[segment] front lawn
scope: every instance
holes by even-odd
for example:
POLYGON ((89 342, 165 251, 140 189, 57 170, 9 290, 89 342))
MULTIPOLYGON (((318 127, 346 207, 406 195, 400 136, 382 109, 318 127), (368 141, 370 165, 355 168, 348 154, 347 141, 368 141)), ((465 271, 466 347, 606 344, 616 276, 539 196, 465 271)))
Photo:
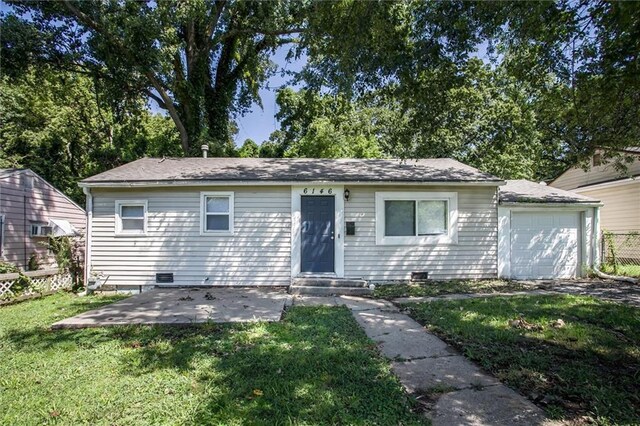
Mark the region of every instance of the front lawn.
POLYGON ((210 324, 188 327, 149 327, 139 326, 51 331, 46 328, 56 321, 115 299, 95 296, 81 298, 68 294, 59 294, 0 309, 0 424, 34 425, 39 424, 143 425, 178 424, 425 424, 422 415, 412 412, 414 404, 391 374, 388 363, 377 354, 375 346, 363 333, 345 307, 294 307, 287 312, 282 322, 226 325, 210 324))
POLYGON ((387 299, 392 299, 402 297, 418 297, 425 296, 430 297, 451 294, 482 293, 490 293, 532 290, 540 287, 538 284, 519 281, 515 281, 496 279, 484 279, 482 280, 460 280, 438 281, 430 281, 423 283, 411 283, 385 284, 376 286, 374 293, 375 297, 387 299))
POLYGON ((549 416, 583 423, 588 415, 600 424, 640 424, 640 309, 587 297, 568 296, 526 296, 444 301, 406 305, 411 315, 429 329, 462 350, 466 356, 477 362, 500 379, 546 408, 549 416))

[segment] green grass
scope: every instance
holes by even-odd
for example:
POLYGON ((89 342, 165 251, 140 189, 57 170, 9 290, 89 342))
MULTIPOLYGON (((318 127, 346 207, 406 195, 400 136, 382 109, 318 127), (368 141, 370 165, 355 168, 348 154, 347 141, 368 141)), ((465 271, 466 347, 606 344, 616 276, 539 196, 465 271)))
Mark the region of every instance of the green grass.
POLYGON ((484 280, 460 280, 438 281, 430 281, 426 283, 414 284, 409 283, 389 284, 376 286, 374 293, 374 297, 388 299, 392 299, 402 297, 416 297, 425 296, 430 297, 451 294, 476 293, 489 293, 531 290, 536 288, 536 284, 515 281, 492 279, 484 280))
POLYGON ((477 362, 500 379, 542 405, 552 417, 573 420, 587 414, 601 424, 640 424, 640 309, 582 296, 518 296, 431 302, 406 305, 412 316, 431 330, 462 350, 466 356, 477 362), (529 323, 543 326, 541 331, 529 331, 514 327, 508 322, 521 316, 529 323), (565 327, 555 328, 550 323, 561 318, 565 323, 565 327))
POLYGON ((607 264, 602 264, 601 267, 602 272, 611 274, 615 274, 632 277, 640 278, 640 265, 619 265, 616 272, 613 267, 607 264))
POLYGON ((77 330, 48 330, 48 326, 57 320, 99 306, 115 299, 95 296, 81 298, 68 294, 58 294, 45 298, 0 308, 0 424, 34 425, 39 424, 143 425, 220 424, 425 424, 423 416, 412 411, 416 402, 404 393, 398 381, 391 375, 388 363, 379 356, 374 345, 363 333, 345 307, 294 307, 287 312, 283 321, 278 323, 230 324, 207 324, 189 327, 151 327, 135 326, 77 330))

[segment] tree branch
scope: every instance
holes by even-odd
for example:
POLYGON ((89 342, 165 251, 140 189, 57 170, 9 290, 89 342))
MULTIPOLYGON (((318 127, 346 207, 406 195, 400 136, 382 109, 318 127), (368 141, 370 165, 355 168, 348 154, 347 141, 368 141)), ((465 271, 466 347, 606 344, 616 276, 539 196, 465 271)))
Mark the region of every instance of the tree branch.
POLYGON ((218 24, 219 20, 226 5, 227 0, 217 0, 214 4, 212 9, 212 13, 210 15, 208 26, 206 34, 207 34, 207 40, 209 41, 209 45, 211 44, 214 33, 215 35, 215 30, 218 24))
POLYGON ((166 110, 168 109, 165 103, 161 98, 151 91, 147 89, 146 91, 145 89, 145 93, 157 103, 159 107, 166 110))
POLYGON ((76 16, 80 21, 97 32, 102 33, 102 29, 100 25, 88 15, 83 12, 75 7, 69 0, 63 0, 64 4, 70 12, 76 16))
POLYGON ((152 84, 162 99, 167 110, 178 130, 180 135, 182 148, 186 155, 189 151, 189 137, 185 127, 181 120, 177 110, 172 100, 164 89, 163 84, 151 72, 147 71, 145 75, 152 84))
MULTIPOLYGON (((243 69, 248 62, 251 53, 247 53, 237 64, 234 69, 229 72, 228 77, 233 80, 239 78, 240 74, 242 73, 243 69)), ((253 54, 258 54, 262 50, 266 48, 268 44, 267 38, 263 37, 253 48, 253 54)))
POLYGON ((301 27, 297 28, 278 30, 265 30, 256 28, 234 29, 231 30, 222 38, 235 37, 239 35, 254 34, 258 34, 266 36, 275 36, 295 34, 303 33, 307 31, 305 28, 301 27))

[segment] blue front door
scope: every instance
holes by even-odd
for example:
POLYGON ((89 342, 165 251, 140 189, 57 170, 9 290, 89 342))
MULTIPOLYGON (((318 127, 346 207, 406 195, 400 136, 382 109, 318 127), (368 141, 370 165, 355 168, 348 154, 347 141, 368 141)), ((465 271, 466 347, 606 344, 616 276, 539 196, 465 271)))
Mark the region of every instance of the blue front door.
POLYGON ((301 272, 312 273, 321 273, 334 272, 334 237, 335 215, 335 200, 333 196, 302 196, 301 201, 301 272))

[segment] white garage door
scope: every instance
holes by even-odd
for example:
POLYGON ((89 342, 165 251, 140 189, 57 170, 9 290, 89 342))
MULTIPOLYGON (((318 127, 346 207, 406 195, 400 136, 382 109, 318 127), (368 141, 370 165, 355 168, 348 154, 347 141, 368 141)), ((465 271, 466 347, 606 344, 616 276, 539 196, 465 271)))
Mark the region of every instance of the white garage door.
POLYGON ((579 225, 579 213, 575 212, 512 212, 511 221, 511 274, 514 278, 531 279, 570 278, 577 275, 579 264, 580 238, 579 225))

